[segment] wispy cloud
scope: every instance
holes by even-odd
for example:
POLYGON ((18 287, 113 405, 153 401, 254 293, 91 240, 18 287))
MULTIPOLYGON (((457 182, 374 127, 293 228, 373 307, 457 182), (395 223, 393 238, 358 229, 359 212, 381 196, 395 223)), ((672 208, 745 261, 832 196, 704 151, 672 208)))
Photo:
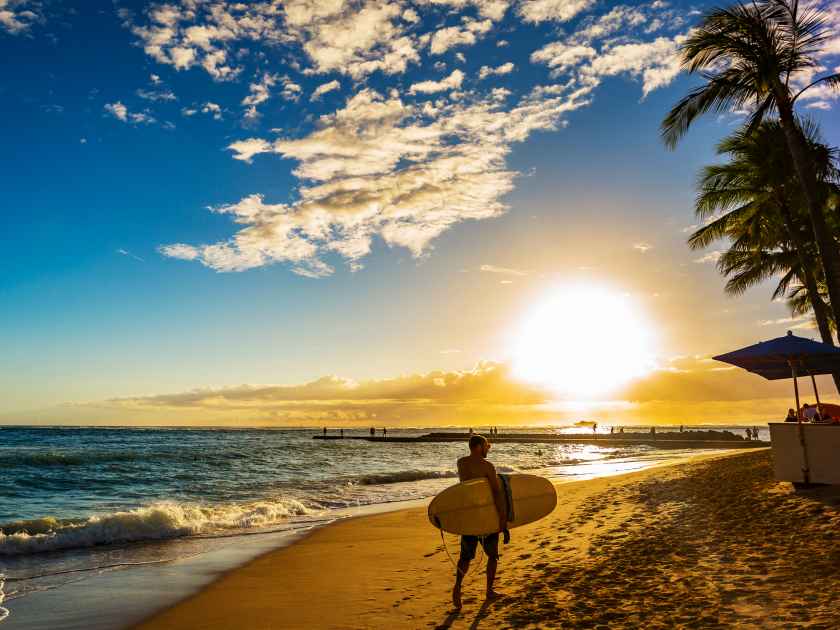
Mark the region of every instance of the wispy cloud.
POLYGON ((699 264, 716 264, 724 252, 721 250, 714 250, 707 253, 702 256, 697 258, 693 260, 694 263, 699 264))
POLYGON ((147 111, 139 112, 130 112, 126 106, 120 101, 115 101, 117 102, 104 104, 104 108, 106 112, 118 120, 126 123, 137 124, 152 124, 158 121, 147 111))
POLYGON ((502 267, 488 264, 484 264, 480 266, 479 270, 483 272, 498 274, 517 276, 527 276, 532 272, 513 268, 502 267))
POLYGON ((508 62, 496 67, 486 66, 482 66, 479 71, 479 79, 483 79, 489 76, 496 75, 503 75, 510 74, 516 68, 512 62, 508 62))
POLYGON ((146 261, 142 258, 123 248, 118 248, 115 252, 119 254, 133 259, 140 262, 144 262, 146 261))
POLYGON ((422 93, 426 94, 439 92, 459 88, 462 84, 464 77, 463 72, 456 69, 447 77, 439 81, 425 81, 413 84, 409 90, 410 94, 422 93))
POLYGON ((320 85, 316 87, 309 99, 313 101, 320 100, 323 95, 336 90, 340 90, 341 86, 340 82, 337 80, 333 80, 326 83, 320 85))

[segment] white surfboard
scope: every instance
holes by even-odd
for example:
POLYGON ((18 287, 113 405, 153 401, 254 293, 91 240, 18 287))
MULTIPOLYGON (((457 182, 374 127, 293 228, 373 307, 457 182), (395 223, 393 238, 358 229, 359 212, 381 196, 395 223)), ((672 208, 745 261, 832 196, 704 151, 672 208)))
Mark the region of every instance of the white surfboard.
MULTIPOLYGON (((450 533, 464 535, 485 535, 499 531, 499 518, 489 483, 486 479, 476 479, 457 484, 442 491, 431 502, 428 509, 429 520, 436 527, 450 533)), ((536 521, 550 514, 556 506, 557 498, 554 486, 548 479, 534 475, 514 474, 506 475, 512 500, 512 517, 507 524, 509 528, 517 527, 536 521)))

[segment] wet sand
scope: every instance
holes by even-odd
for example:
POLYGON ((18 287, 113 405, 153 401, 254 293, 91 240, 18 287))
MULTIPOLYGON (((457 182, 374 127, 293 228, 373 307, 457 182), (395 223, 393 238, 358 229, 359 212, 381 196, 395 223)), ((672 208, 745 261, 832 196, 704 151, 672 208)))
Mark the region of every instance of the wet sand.
MULTIPOLYGON (((465 581, 463 610, 452 611, 450 596, 453 570, 436 530, 429 525, 423 507, 348 520, 320 529, 292 546, 269 553, 224 576, 193 597, 151 618, 140 628, 548 628, 552 627, 611 628, 713 628, 726 626, 840 628, 840 491, 831 487, 795 493, 791 485, 772 481, 769 450, 755 452, 697 456, 688 461, 619 476, 558 484, 559 505, 552 515, 537 523, 513 530, 511 544, 503 548, 496 588, 506 597, 490 604, 484 602, 483 558, 479 555, 465 581)), ((451 554, 458 554, 457 538, 446 536, 451 554)))

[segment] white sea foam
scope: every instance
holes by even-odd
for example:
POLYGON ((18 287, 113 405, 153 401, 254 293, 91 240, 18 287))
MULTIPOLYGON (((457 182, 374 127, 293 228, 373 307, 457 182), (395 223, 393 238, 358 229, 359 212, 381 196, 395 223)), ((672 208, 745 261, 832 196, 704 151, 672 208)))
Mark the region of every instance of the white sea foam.
POLYGON ((209 505, 188 505, 171 502, 162 502, 129 511, 118 512, 72 521, 63 521, 47 518, 7 525, 0 530, 0 556, 10 556, 99 545, 174 538, 216 532, 224 530, 266 527, 281 522, 289 517, 309 514, 310 510, 301 502, 291 499, 259 501, 245 504, 209 505))
MULTIPOLYGON (((0 574, 0 604, 2 604, 5 598, 3 587, 4 587, 4 583, 5 575, 0 574)), ((1 606, 0 607, 0 622, 7 618, 9 614, 9 610, 1 606)))

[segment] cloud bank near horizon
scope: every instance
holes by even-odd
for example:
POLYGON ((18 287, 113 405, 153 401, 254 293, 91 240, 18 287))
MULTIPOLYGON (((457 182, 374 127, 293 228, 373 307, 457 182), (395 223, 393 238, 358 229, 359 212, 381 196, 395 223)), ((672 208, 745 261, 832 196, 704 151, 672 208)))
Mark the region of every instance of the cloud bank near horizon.
MULTIPOLYGON (((770 382, 740 370, 732 369, 704 357, 679 357, 607 399, 586 402, 557 399, 551 391, 513 379, 506 364, 483 361, 470 370, 433 372, 359 381, 331 375, 298 385, 245 385, 217 388, 205 388, 179 393, 124 397, 101 401, 65 405, 41 415, 42 420, 69 423, 140 424, 267 426, 310 426, 315 425, 356 426, 405 426, 517 424, 560 424, 589 418, 604 423, 658 424, 764 422, 776 418, 781 419, 792 404, 792 385, 786 381, 770 382)), ((831 380, 821 378, 822 400, 836 398, 831 380)), ((802 389, 803 402, 813 398, 802 389)), ((35 415, 25 420, 37 421, 35 415)))

